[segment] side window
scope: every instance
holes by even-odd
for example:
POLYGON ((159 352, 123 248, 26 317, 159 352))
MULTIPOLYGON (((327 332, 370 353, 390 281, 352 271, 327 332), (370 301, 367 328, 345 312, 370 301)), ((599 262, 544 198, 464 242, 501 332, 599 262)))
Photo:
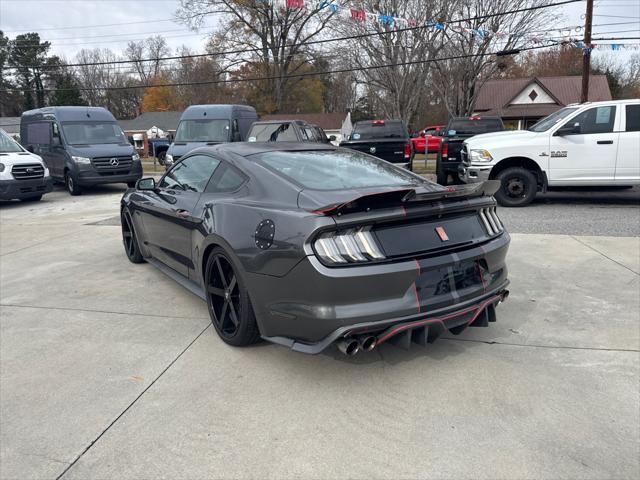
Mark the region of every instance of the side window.
POLYGON ((581 134, 588 134, 609 133, 613 131, 615 120, 616 106, 603 106, 589 109, 583 112, 569 121, 566 125, 572 125, 579 123, 581 130, 580 129, 581 134))
POLYGON ((246 176, 234 167, 224 162, 221 166, 219 171, 206 188, 206 193, 214 193, 231 192, 236 190, 247 180, 246 176))
POLYGON ((640 132, 640 104, 636 105, 626 105, 626 132, 640 132))
POLYGON ((50 145, 50 133, 51 123, 47 122, 40 122, 38 123, 34 123, 28 124, 27 129, 27 143, 33 145, 50 145))
POLYGON ((160 188, 188 191, 202 193, 205 189, 220 161, 207 155, 196 155, 183 159, 167 172, 160 184, 160 188))

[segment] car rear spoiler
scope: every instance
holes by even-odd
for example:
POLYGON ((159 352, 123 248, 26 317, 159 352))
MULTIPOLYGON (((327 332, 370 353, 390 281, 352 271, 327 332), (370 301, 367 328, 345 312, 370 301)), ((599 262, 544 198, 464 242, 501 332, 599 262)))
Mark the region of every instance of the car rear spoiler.
POLYGON ((444 190, 432 191, 424 191, 420 188, 413 188, 383 191, 361 195, 345 202, 333 203, 310 211, 315 214, 329 216, 337 215, 356 208, 360 210, 386 206, 401 205, 411 205, 411 203, 460 198, 468 198, 486 196, 493 196, 500 186, 500 182, 496 180, 489 180, 484 182, 457 186, 444 187, 444 190))

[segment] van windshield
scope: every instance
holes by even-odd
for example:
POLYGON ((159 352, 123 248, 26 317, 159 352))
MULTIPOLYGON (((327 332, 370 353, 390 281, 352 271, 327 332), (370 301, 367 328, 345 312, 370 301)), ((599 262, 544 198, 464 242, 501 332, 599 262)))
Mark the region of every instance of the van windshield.
POLYGON ((24 151, 19 144, 10 137, 4 131, 0 130, 0 153, 15 153, 24 151))
POLYGON ((63 122, 62 127, 66 141, 72 145, 109 144, 124 144, 128 143, 120 126, 114 122, 63 122))
POLYGON ((219 120, 182 120, 178 127, 175 138, 175 142, 227 142, 229 139, 229 120, 217 119, 219 120))

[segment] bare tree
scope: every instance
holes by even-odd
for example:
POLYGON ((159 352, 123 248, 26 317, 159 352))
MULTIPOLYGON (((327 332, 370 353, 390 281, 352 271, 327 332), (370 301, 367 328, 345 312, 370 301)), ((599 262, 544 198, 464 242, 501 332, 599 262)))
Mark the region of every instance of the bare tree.
POLYGON ((426 5, 424 1, 416 0, 364 0, 362 6, 366 12, 377 12, 381 14, 374 19, 369 16, 364 17, 356 12, 352 13, 353 18, 346 18, 340 25, 340 32, 356 36, 369 33, 373 30, 381 34, 373 36, 362 36, 354 39, 355 48, 341 49, 342 54, 348 55, 349 64, 362 70, 357 75, 359 82, 365 86, 368 91, 377 91, 382 115, 392 118, 402 118, 409 122, 416 116, 420 98, 425 89, 430 65, 428 60, 435 58, 442 47, 442 30, 435 28, 425 28, 428 22, 448 17, 457 0, 433 0, 426 5))
POLYGON ((139 41, 130 41, 125 49, 124 54, 127 59, 133 61, 133 66, 143 84, 150 84, 153 79, 159 75, 163 65, 162 57, 170 55, 170 50, 164 37, 158 35, 139 41), (154 59, 151 61, 141 61, 144 59, 154 59))
POLYGON ((495 75, 500 65, 495 56, 489 54, 496 51, 516 49, 532 42, 531 36, 540 33, 542 26, 549 23, 551 19, 551 9, 539 9, 516 13, 504 14, 506 12, 531 7, 544 6, 550 4, 552 0, 469 0, 460 3, 456 10, 456 18, 472 20, 450 24, 445 28, 441 57, 465 57, 435 62, 430 80, 440 95, 450 115, 456 116, 472 114, 478 94, 485 81, 495 75), (500 32, 504 34, 494 35, 490 32, 500 32))
POLYGON ((282 106, 287 89, 295 79, 288 77, 303 67, 312 42, 325 30, 333 15, 331 9, 322 9, 320 1, 304 8, 288 7, 286 3, 255 0, 238 1, 234 0, 181 0, 181 8, 178 12, 178 17, 187 24, 193 27, 200 26, 207 15, 217 14, 221 20, 216 37, 217 44, 226 51, 241 49, 255 49, 254 53, 245 53, 240 56, 226 55, 226 62, 237 62, 241 61, 252 64, 251 72, 258 72, 267 77, 274 77, 266 83, 264 95, 271 97, 272 111, 278 111, 282 106))

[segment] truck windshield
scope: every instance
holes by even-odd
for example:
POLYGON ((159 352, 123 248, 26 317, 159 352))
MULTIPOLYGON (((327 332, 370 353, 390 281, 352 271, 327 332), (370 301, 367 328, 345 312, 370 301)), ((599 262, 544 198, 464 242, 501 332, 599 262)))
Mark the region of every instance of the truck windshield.
POLYGON ((24 151, 19 144, 10 137, 5 132, 0 130, 0 153, 15 153, 24 151))
POLYGON ((62 122, 62 128, 66 141, 72 145, 109 144, 124 144, 128 143, 120 126, 114 122, 62 122))
POLYGON ((454 130, 456 135, 475 135, 485 133, 490 133, 504 130, 504 129, 501 119, 488 119, 460 119, 452 120, 448 127, 449 131, 454 130))
POLYGON ((408 133, 401 122, 394 122, 376 123, 368 122, 364 123, 358 122, 354 127, 351 137, 352 140, 365 140, 387 138, 408 138, 408 133))
POLYGON ((176 132, 175 142, 225 142, 229 141, 229 120, 223 119, 215 120, 182 120, 180 123, 176 132))
POLYGON ((405 170, 377 158, 354 151, 345 149, 336 151, 274 151, 257 154, 251 156, 281 176, 290 179, 306 188, 317 190, 330 190, 373 187, 380 186, 423 185, 429 182, 405 170))
POLYGON ((542 119, 535 124, 529 128, 529 131, 538 132, 544 132, 548 130, 563 120, 576 111, 579 107, 567 107, 553 113, 550 115, 542 119))

